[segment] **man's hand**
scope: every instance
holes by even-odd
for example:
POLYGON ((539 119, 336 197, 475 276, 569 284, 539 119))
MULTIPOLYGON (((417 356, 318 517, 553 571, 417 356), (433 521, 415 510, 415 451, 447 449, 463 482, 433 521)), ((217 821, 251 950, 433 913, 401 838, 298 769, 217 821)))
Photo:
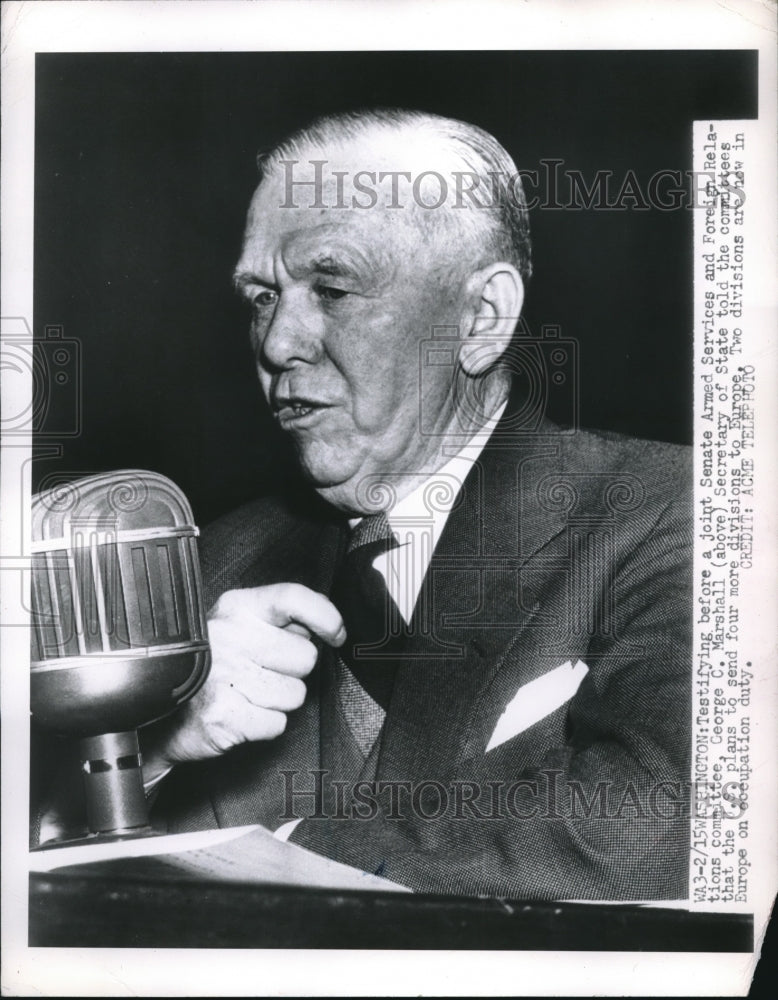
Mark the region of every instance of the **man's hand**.
POLYGON ((211 611, 208 628, 212 655, 211 673, 198 693, 169 718, 141 731, 145 782, 151 781, 176 763, 214 757, 243 742, 274 739, 286 729, 286 713, 302 706, 307 691, 303 679, 313 670, 318 651, 311 638, 314 634, 331 646, 341 646, 346 635, 340 613, 326 597, 298 584, 280 584, 225 592, 211 611))

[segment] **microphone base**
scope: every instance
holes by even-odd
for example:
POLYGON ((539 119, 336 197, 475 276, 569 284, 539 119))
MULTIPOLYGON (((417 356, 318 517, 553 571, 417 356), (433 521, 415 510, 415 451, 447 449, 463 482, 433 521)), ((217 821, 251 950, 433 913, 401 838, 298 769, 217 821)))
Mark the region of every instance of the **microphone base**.
POLYGON ((37 853, 49 850, 74 847, 91 846, 164 836, 161 832, 147 826, 126 831, 111 833, 91 833, 76 837, 62 839, 50 840, 43 844, 30 849, 30 853, 37 853))
POLYGON ((92 834, 111 837, 132 836, 150 829, 137 732, 129 731, 82 738, 79 742, 87 810, 87 824, 92 834))

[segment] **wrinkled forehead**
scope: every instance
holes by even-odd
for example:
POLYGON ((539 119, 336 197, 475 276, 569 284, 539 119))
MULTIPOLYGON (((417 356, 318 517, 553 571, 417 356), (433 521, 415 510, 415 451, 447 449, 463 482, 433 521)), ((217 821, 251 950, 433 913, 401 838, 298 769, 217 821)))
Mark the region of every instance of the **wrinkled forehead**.
MULTIPOLYGON (((242 255, 236 270, 236 278, 252 274, 268 281, 279 266, 294 279, 302 280, 316 276, 328 276, 339 279, 350 279, 358 282, 375 281, 380 274, 383 281, 392 280, 404 261, 409 260, 409 250, 402 252, 402 246, 397 239, 377 238, 375 224, 359 218, 329 222, 325 218, 318 222, 302 216, 310 225, 291 223, 283 227, 273 225, 272 217, 259 212, 247 229, 242 255)), ((408 240, 405 248, 410 248, 412 241, 408 240)))
POLYGON ((244 239, 242 257, 257 260, 273 259, 280 254, 288 271, 300 275, 314 269, 325 274, 329 265, 354 272, 379 265, 386 267, 394 260, 406 258, 419 248, 419 230, 409 213, 380 210, 364 212, 350 206, 341 208, 331 205, 288 205, 283 202, 283 184, 273 175, 262 181, 254 195, 249 209, 244 239))
POLYGON ((463 168, 457 157, 432 137, 390 130, 378 131, 360 139, 305 147, 288 156, 272 160, 253 197, 248 214, 243 253, 271 255, 280 251, 290 266, 337 250, 339 260, 349 256, 387 265, 390 260, 413 257, 419 265, 424 261, 426 248, 440 255, 441 249, 434 237, 441 213, 452 213, 448 204, 425 208, 425 202, 434 201, 452 170, 463 168))

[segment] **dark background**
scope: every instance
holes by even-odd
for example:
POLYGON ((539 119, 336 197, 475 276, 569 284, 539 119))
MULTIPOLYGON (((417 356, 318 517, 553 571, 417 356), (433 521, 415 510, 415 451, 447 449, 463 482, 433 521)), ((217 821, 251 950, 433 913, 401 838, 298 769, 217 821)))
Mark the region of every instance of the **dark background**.
MULTIPOLYGON (((371 105, 417 107, 475 122, 497 136, 522 169, 537 169, 542 158, 556 158, 591 182, 597 170, 612 170, 616 193, 630 168, 644 187, 655 170, 691 170, 691 120, 757 116, 755 52, 625 52, 481 52, 38 54, 36 78, 35 275, 34 330, 40 338, 52 324, 80 343, 79 369, 47 396, 39 444, 60 444, 61 454, 36 461, 34 489, 100 470, 139 467, 166 473, 187 492, 200 525, 255 496, 294 482, 293 465, 263 409, 247 338, 248 318, 230 290, 230 275, 239 251, 244 213, 255 184, 255 153, 319 113, 371 105)), ((537 210, 531 213, 535 263, 525 314, 532 333, 551 323, 580 344, 580 423, 673 441, 691 441, 692 210, 537 210)))

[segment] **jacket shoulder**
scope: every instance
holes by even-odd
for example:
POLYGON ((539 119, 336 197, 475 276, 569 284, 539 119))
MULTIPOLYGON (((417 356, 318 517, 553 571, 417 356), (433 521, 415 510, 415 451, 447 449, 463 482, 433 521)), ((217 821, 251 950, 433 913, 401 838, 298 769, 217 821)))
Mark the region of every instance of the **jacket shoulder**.
POLYGON ((306 505, 281 497, 267 497, 248 503, 221 517, 202 530, 200 541, 200 555, 206 606, 210 607, 219 595, 229 589, 305 578, 301 564, 310 562, 311 554, 319 550, 323 531, 331 523, 315 505, 306 505))
POLYGON ((691 491, 693 467, 693 449, 689 446, 633 437, 615 432, 596 430, 582 430, 563 436, 562 455, 564 467, 571 468, 576 466, 595 474, 630 475, 640 480, 650 493, 669 502, 673 499, 673 492, 688 495, 691 491))

